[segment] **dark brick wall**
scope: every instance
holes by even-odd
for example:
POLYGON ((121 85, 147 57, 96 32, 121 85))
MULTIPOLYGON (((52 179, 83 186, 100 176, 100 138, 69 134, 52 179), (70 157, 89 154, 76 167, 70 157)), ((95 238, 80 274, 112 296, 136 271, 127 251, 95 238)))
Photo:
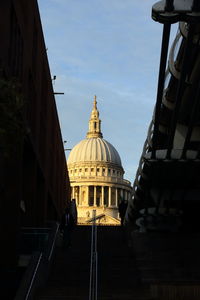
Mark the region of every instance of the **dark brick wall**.
POLYGON ((16 253, 17 245, 17 236, 21 226, 43 226, 48 220, 59 220, 61 214, 63 210, 70 193, 70 187, 61 133, 53 91, 51 77, 37 2, 36 0, 6 0, 0 1, 0 73, 1 77, 8 81, 15 78, 20 85, 20 93, 22 93, 25 103, 22 115, 25 136, 21 145, 12 145, 18 149, 18 156, 14 156, 9 163, 1 161, 1 164, 6 171, 1 173, 2 183, 1 187, 2 191, 0 215, 2 225, 1 227, 2 231, 1 236, 5 246, 3 250, 5 257, 8 248, 12 248, 9 255, 16 253), (20 208, 20 203, 24 203, 25 211, 20 208))

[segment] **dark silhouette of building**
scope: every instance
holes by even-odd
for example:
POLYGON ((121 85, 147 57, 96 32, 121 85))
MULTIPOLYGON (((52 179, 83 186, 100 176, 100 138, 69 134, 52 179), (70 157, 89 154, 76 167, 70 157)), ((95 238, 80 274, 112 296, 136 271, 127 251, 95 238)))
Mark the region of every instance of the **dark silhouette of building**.
POLYGON ((152 18, 156 21, 163 24, 163 31, 157 97, 152 121, 150 125, 147 139, 145 143, 134 185, 132 201, 130 201, 126 216, 126 221, 135 251, 142 280, 151 285, 153 299, 200 299, 200 266, 199 257, 200 245, 199 241, 200 235, 199 215, 200 207, 200 95, 200 1, 192 0, 180 1, 167 0, 158 2, 152 7, 152 18), (169 42, 171 27, 173 23, 178 23, 178 31, 169 52, 169 42))
POLYGON ((17 266, 19 257, 21 227, 45 227, 48 221, 59 220, 70 194, 70 188, 60 127, 57 112, 49 67, 38 7, 36 0, 9 0, 0 2, 0 38, 1 42, 0 53, 0 169, 0 225, 1 231, 0 235, 1 247, 0 266, 7 270, 17 266))

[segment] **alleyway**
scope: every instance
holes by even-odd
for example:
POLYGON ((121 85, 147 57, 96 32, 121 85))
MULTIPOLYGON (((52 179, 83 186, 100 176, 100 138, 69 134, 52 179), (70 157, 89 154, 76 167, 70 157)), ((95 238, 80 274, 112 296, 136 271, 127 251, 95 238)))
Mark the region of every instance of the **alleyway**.
MULTIPOLYGON (((151 299, 144 294, 148 294, 148 290, 139 289, 138 276, 132 252, 128 247, 122 234, 122 228, 117 226, 115 227, 99 226, 97 228, 98 242, 97 246, 98 256, 98 299, 107 300, 146 300, 151 299)), ((72 245, 68 250, 64 251, 61 247, 57 247, 53 268, 46 286, 40 291, 35 299, 38 300, 59 300, 68 299, 72 300, 79 299, 84 300, 89 299, 89 282, 90 260, 91 226, 78 226, 73 233, 72 245)))

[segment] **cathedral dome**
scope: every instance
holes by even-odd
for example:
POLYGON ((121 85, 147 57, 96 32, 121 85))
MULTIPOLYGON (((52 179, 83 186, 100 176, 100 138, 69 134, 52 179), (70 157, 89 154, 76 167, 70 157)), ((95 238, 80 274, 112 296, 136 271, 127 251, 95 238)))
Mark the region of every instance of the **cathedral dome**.
POLYGON ((98 163, 96 162, 113 164, 117 167, 122 168, 121 160, 119 155, 117 151, 110 143, 103 139, 103 136, 101 132, 101 121, 99 118, 99 112, 97 106, 96 96, 95 96, 92 110, 89 122, 89 129, 86 138, 78 143, 71 151, 67 163, 69 167, 71 164, 88 163, 98 163))
POLYGON ((97 106, 96 96, 95 95, 92 110, 89 121, 89 126, 86 138, 82 140, 73 147, 69 155, 67 162, 71 188, 71 196, 76 202, 78 214, 78 224, 91 224, 93 221, 94 208, 96 212, 96 219, 99 224, 108 225, 119 225, 120 223, 118 211, 118 206, 121 199, 129 200, 131 193, 131 183, 123 178, 124 172, 119 154, 112 144, 105 140, 101 131, 101 121, 99 117, 99 113, 97 106))
POLYGON ((122 167, 120 157, 116 149, 108 142, 102 138, 98 137, 90 137, 92 138, 87 138, 81 141, 74 147, 70 153, 68 160, 68 165, 70 164, 82 162, 102 162, 114 164, 120 167, 122 167))

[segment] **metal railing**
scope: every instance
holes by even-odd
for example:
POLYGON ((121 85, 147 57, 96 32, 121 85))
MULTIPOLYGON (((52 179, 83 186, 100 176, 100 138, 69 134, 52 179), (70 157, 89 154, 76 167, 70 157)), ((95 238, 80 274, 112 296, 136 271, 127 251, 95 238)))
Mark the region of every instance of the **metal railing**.
POLYGON ((27 300, 28 300, 32 291, 33 286, 36 278, 37 277, 37 273, 41 264, 42 259, 42 255, 44 254, 40 253, 39 252, 37 262, 32 276, 29 287, 28 288, 27 292, 24 299, 27 300))
POLYGON ((96 210, 93 210, 93 222, 91 236, 91 256, 90 271, 90 275, 89 294, 89 300, 97 300, 98 282, 98 262, 97 243, 97 234, 96 215, 96 210))
POLYGON ((56 242, 57 237, 59 229, 59 223, 56 222, 53 227, 50 238, 49 239, 49 245, 47 245, 46 254, 48 261, 51 261, 52 256, 55 248, 56 242))
POLYGON ((33 299, 36 289, 46 282, 51 265, 53 257, 53 252, 54 252, 59 225, 57 222, 52 222, 51 227, 45 228, 22 228, 25 233, 25 250, 27 250, 27 244, 32 247, 33 253, 29 254, 33 256, 25 272, 14 300, 26 300, 33 299))
POLYGON ((50 232, 50 228, 49 227, 43 228, 44 227, 39 228, 33 227, 23 227, 21 228, 20 243, 20 248, 19 250, 20 254, 27 254, 31 255, 34 251, 44 252, 43 251, 47 246, 48 241, 50 232))

